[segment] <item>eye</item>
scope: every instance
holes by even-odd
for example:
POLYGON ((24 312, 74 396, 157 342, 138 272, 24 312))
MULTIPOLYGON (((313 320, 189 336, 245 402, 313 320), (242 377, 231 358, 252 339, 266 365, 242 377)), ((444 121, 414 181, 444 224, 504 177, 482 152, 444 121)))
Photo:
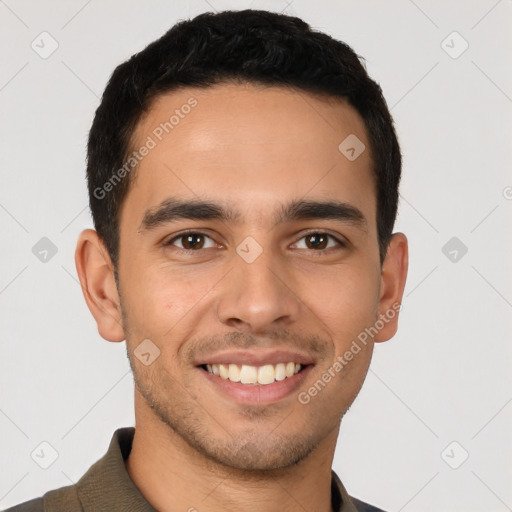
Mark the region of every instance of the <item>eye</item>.
POLYGON ((296 248, 303 249, 311 249, 315 250, 319 252, 336 246, 341 247, 345 247, 345 244, 334 236, 324 232, 311 232, 301 238, 299 242, 295 244, 296 248), (303 239, 305 242, 301 243, 303 239), (334 241, 334 244, 331 242, 334 241))
POLYGON ((212 238, 207 235, 203 233, 197 232, 186 232, 188 233, 183 233, 173 238, 164 244, 167 246, 175 246, 179 248, 184 250, 195 251, 201 249, 210 248, 215 247, 215 243, 212 238))

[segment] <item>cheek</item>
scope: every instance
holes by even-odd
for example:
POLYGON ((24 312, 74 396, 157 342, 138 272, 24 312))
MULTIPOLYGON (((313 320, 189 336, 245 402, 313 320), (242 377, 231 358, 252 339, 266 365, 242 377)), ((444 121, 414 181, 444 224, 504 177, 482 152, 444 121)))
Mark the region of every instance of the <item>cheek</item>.
POLYGON ((192 271, 188 269, 171 268, 167 266, 156 266, 152 268, 134 268, 125 299, 129 302, 131 315, 130 319, 134 326, 140 329, 149 329, 155 334, 165 333, 183 319, 204 301, 209 291, 218 279, 215 275, 196 269, 192 271))
POLYGON ((315 313, 329 328, 330 332, 338 338, 346 341, 356 336, 366 327, 374 322, 377 317, 379 289, 379 276, 368 267, 365 270, 347 266, 341 266, 335 271, 331 268, 328 276, 321 279, 311 274, 306 279, 312 282, 306 285, 307 289, 311 290, 307 301, 309 306, 314 309, 315 313), (317 282, 315 287, 311 286, 313 281, 317 282))

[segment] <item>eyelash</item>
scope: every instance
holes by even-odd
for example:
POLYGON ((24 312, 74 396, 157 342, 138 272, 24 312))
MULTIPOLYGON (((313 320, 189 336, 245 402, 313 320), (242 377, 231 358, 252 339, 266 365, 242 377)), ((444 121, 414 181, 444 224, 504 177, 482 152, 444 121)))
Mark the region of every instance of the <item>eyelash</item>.
MULTIPOLYGON (((200 231, 196 231, 190 230, 181 233, 171 239, 167 241, 162 244, 166 247, 172 246, 173 248, 183 252, 190 253, 196 253, 200 252, 205 249, 185 249, 180 247, 173 246, 173 243, 177 240, 191 234, 200 235, 208 238, 212 240, 212 237, 200 231)), ((305 234, 298 240, 301 240, 312 235, 325 235, 336 242, 338 244, 338 248, 346 248, 347 244, 335 236, 327 232, 318 230, 316 231, 312 231, 305 234)), ((317 250, 313 249, 310 249, 311 252, 321 254, 331 249, 335 249, 332 247, 317 250)))

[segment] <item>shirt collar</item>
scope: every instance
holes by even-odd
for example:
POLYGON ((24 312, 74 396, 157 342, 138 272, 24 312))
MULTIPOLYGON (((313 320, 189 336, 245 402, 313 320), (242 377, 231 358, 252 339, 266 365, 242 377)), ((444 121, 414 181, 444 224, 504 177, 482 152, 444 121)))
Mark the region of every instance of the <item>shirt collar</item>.
POLYGON ((90 468, 77 483, 77 493, 83 507, 84 512, 94 512, 100 510, 128 510, 132 512, 157 512, 146 500, 132 481, 125 467, 125 462, 131 450, 133 438, 135 431, 135 427, 124 427, 115 431, 106 454, 94 464, 90 468))
MULTIPOLYGON (((132 481, 125 467, 125 462, 130 453, 135 431, 135 427, 124 427, 115 431, 106 454, 94 464, 90 468, 76 484, 78 496, 82 504, 84 512, 94 512, 98 510, 130 510, 130 512, 157 512, 147 501, 132 481)), ((355 506, 336 473, 332 470, 331 487, 332 504, 334 512, 357 512, 355 506)))

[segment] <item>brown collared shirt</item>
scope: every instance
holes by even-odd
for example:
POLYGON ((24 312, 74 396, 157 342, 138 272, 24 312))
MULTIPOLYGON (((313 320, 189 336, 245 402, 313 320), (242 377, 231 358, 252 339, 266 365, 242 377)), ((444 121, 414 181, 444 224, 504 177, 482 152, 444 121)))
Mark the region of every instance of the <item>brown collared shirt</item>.
MULTIPOLYGON (((76 484, 50 491, 42 496, 10 508, 4 512, 157 512, 146 500, 132 481, 125 467, 125 462, 130 454, 135 428, 126 426, 115 431, 106 454, 94 464, 90 468, 76 484)), ((331 488, 332 504, 334 512, 384 512, 379 509, 350 497, 335 472, 332 470, 331 488)))

